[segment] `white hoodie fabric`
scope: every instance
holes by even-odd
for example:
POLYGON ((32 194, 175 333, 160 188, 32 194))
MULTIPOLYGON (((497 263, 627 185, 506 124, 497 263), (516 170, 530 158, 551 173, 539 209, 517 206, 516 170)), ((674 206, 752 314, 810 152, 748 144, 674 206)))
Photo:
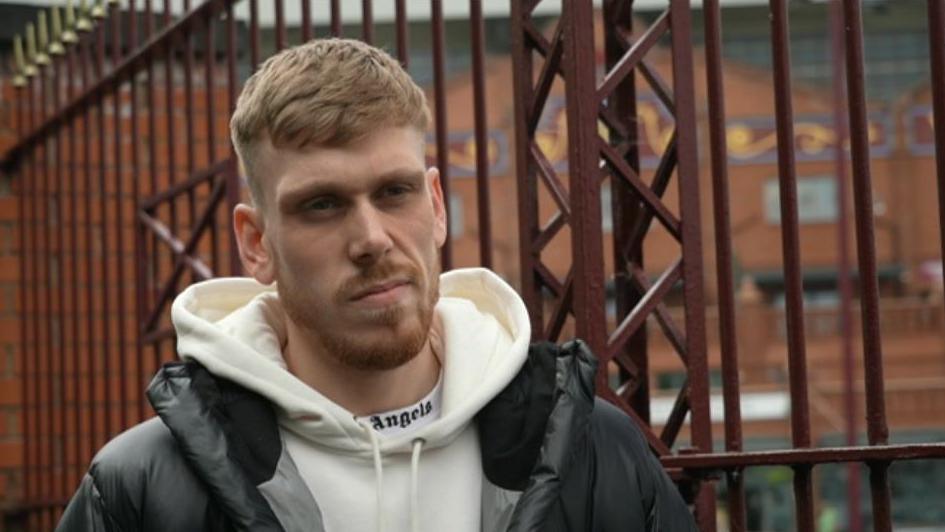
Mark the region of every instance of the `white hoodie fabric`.
POLYGON ((356 421, 353 415, 289 373, 281 353, 286 337, 284 314, 274 286, 264 286, 248 278, 215 279, 188 287, 174 302, 171 316, 178 335, 179 357, 197 361, 215 375, 235 382, 269 399, 276 409, 285 447, 319 506, 327 532, 430 531, 478 532, 480 528, 480 496, 483 480, 478 441, 473 416, 512 380, 526 359, 531 329, 524 303, 509 285, 489 270, 478 268, 448 271, 440 276, 440 299, 435 309, 442 327, 442 400, 440 418, 420 428, 387 437, 356 421))

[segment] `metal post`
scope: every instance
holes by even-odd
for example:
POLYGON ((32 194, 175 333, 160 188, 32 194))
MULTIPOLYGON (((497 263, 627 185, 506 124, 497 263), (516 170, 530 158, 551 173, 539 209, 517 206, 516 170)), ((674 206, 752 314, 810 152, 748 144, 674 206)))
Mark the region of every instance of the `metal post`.
MULTIPOLYGON (((830 7, 832 85, 833 93, 833 124, 835 133, 834 148, 836 189, 838 214, 837 219, 838 258, 837 263, 837 283, 840 296, 840 330, 844 375, 844 402, 846 438, 846 445, 851 447, 857 444, 856 410, 854 386, 854 357, 852 335, 852 287, 850 277, 849 242, 847 233, 849 215, 846 160, 847 130, 847 119, 845 109, 844 70, 842 60, 844 53, 842 6, 839 0, 832 0, 830 7)), ((862 520, 860 508, 860 465, 853 462, 846 464, 847 480, 847 503, 849 530, 855 532, 862 531, 862 520)))

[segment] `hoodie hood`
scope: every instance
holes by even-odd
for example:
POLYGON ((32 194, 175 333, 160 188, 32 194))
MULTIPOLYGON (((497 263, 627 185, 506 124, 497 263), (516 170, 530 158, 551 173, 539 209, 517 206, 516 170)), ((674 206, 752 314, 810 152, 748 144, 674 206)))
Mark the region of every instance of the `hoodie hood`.
POLYGON ((512 380, 526 360, 530 333, 530 322, 523 302, 510 286, 488 269, 475 268, 449 271, 440 276, 440 300, 434 309, 441 323, 443 396, 440 418, 428 425, 402 436, 374 438, 351 414, 288 372, 282 353, 286 338, 285 315, 274 286, 264 286, 249 278, 227 278, 210 280, 190 286, 175 301, 172 308, 172 319, 178 335, 178 353, 183 360, 197 361, 215 375, 250 389, 271 401, 284 428, 336 451, 370 457, 375 444, 384 453, 411 452, 411 441, 422 438, 427 449, 447 445, 456 438, 478 412, 512 380))

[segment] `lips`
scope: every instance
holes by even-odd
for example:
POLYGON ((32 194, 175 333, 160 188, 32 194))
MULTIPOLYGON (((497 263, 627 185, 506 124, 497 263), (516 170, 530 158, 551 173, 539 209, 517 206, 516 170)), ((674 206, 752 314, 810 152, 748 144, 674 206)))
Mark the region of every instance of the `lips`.
POLYGON ((384 293, 400 286, 408 284, 408 280, 394 280, 372 285, 366 288, 359 290, 350 298, 355 301, 367 298, 374 295, 384 293))

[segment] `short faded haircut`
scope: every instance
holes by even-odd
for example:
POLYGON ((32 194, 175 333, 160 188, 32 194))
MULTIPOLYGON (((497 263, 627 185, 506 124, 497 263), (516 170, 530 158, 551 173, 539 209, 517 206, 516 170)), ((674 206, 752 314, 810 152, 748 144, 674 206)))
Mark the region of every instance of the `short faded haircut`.
POLYGON ((259 146, 267 137, 275 148, 303 149, 316 146, 339 147, 357 140, 382 127, 413 127, 423 134, 428 128, 430 117, 424 93, 397 61, 384 51, 357 40, 332 38, 315 40, 282 51, 266 60, 244 85, 230 123, 231 139, 244 170, 254 203, 261 207, 263 198, 257 167, 259 146))

